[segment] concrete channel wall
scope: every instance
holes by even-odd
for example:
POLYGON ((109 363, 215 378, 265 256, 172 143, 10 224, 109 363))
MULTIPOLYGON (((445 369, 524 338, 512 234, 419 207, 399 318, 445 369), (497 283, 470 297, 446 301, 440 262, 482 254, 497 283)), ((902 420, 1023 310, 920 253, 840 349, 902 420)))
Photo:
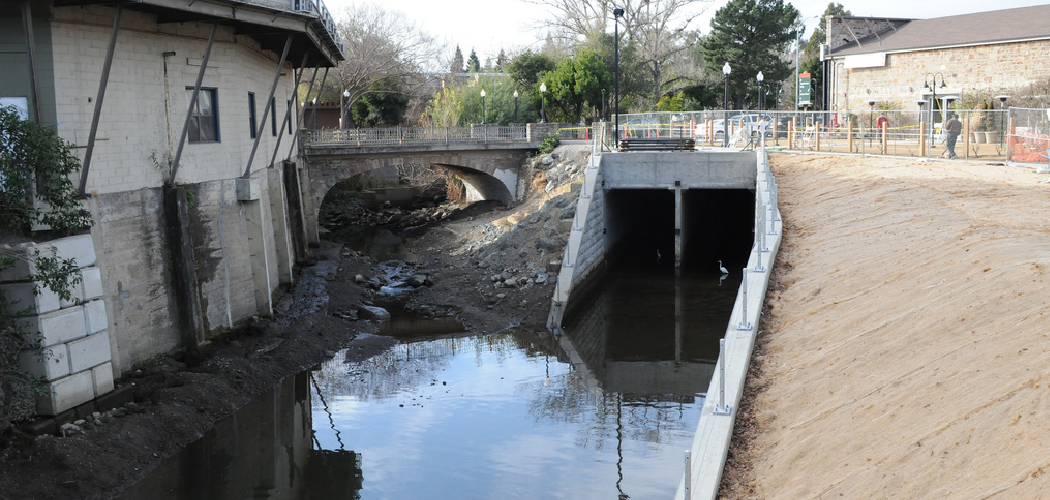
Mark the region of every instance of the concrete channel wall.
POLYGON ((639 152, 602 154, 596 146, 584 175, 584 179, 577 202, 576 211, 559 273, 547 326, 554 331, 558 332, 573 291, 590 278, 603 262, 606 251, 626 236, 614 220, 607 220, 605 209, 605 193, 613 189, 666 189, 675 191, 676 209, 675 227, 680 229, 676 239, 676 263, 681 257, 681 247, 683 222, 682 192, 689 189, 754 189, 756 172, 754 153, 729 151, 703 152, 639 152))
POLYGON ((709 386, 692 446, 684 453, 685 471, 675 496, 675 500, 712 500, 716 498, 735 423, 736 413, 742 394, 759 324, 760 314, 773 264, 780 245, 783 227, 777 203, 776 183, 769 170, 768 157, 763 149, 756 152, 757 160, 755 240, 746 270, 732 269, 730 273, 745 272, 723 341, 724 345, 709 386))

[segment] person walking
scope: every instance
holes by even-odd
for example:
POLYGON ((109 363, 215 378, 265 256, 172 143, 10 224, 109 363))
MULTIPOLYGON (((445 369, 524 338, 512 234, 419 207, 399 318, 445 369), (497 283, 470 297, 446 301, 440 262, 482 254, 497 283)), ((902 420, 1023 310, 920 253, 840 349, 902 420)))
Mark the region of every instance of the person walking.
POLYGON ((949 159, 956 158, 955 148, 957 139, 961 132, 962 124, 956 113, 951 113, 949 120, 944 124, 944 128, 947 134, 946 145, 949 159))

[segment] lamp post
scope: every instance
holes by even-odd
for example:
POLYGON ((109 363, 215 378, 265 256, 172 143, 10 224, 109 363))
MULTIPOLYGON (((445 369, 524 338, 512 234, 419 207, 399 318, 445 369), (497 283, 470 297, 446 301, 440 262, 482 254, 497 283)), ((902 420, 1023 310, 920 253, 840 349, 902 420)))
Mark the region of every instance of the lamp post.
MULTIPOLYGON (((938 103, 936 94, 937 86, 937 78, 939 75, 941 83, 940 88, 947 88, 942 73, 927 73, 924 77, 924 89, 930 89, 932 92, 932 100, 929 115, 929 147, 933 142, 934 124, 937 120, 937 115, 938 103)), ((928 151, 933 148, 928 147, 928 151)))
POLYGON ((618 143, 619 139, 619 131, 618 127, 619 119, 619 90, 618 47, 619 36, 618 38, 618 19, 624 15, 624 9, 620 8, 613 9, 614 19, 614 111, 615 115, 614 128, 614 144, 618 143))
POLYGON ((341 97, 341 102, 340 109, 341 113, 340 124, 341 128, 348 128, 348 99, 350 95, 349 90, 344 90, 341 97))
POLYGON ((606 89, 602 89, 602 103, 601 122, 604 122, 606 118, 606 89))
POLYGON ((546 88, 545 83, 541 83, 540 89, 541 93, 541 118, 540 123, 546 123, 545 116, 545 94, 546 88))
MULTIPOLYGON (((872 132, 873 128, 873 120, 874 106, 878 101, 873 99, 869 99, 868 103, 870 107, 869 118, 869 134, 873 133, 872 132)), ((869 137, 869 147, 871 144, 871 139, 870 134, 869 137)))
POLYGON ((728 147, 729 141, 728 132, 729 112, 728 108, 729 104, 728 87, 728 77, 732 69, 727 61, 722 68, 724 76, 724 100, 723 141, 723 147, 728 147))
POLYGON ((486 109, 485 105, 486 93, 484 89, 481 89, 480 94, 482 105, 482 109, 483 113, 482 122, 480 123, 485 124, 486 122, 486 109))
MULTIPOLYGON (((916 100, 916 102, 919 108, 919 122, 923 121, 922 120, 922 112, 927 101, 922 99, 916 100)), ((922 136, 921 138, 920 136, 920 143, 923 139, 922 136)))
POLYGON ((759 71, 756 77, 758 84, 758 103, 757 107, 758 111, 762 111, 763 106, 762 99, 763 101, 762 90, 762 86, 764 78, 763 72, 759 71))
POLYGON ((513 93, 514 101, 514 122, 518 124, 518 102, 519 94, 517 90, 516 89, 513 93))
POLYGON ((1008 95, 999 95, 995 97, 1000 101, 1000 145, 1002 147, 1006 130, 1005 129, 1005 114, 1004 109, 1006 100, 1011 97, 1008 95))

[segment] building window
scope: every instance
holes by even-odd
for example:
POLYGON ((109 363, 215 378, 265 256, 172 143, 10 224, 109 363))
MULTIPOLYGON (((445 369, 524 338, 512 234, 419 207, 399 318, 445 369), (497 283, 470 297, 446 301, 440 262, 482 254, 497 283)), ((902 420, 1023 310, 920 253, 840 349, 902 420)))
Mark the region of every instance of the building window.
POLYGON ((275 98, 271 98, 270 110, 272 134, 275 138, 278 133, 277 129, 276 112, 276 102, 275 98))
POLYGON ((251 138, 256 138, 256 109, 255 96, 254 92, 248 92, 249 120, 249 130, 251 138))
POLYGON ((288 134, 291 135, 292 133, 292 101, 288 99, 287 103, 287 107, 288 111, 287 116, 287 126, 288 134))
MULTIPOLYGON (((188 139, 190 143, 207 143, 220 142, 218 115, 217 88, 201 88, 199 93, 197 102, 191 111, 190 123, 188 133, 188 139)), ((192 99, 193 87, 187 87, 188 98, 192 99)))

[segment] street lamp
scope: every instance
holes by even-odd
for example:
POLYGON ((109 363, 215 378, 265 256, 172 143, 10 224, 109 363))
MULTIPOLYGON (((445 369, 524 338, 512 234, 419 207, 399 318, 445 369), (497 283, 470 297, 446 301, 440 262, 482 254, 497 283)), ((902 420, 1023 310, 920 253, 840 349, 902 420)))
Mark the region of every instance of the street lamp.
POLYGON ((485 124, 486 120, 486 110, 485 103, 486 93, 484 89, 481 89, 480 94, 481 99, 482 103, 482 112, 483 110, 482 124, 485 124))
POLYGON ((341 107, 340 105, 341 113, 341 128, 347 128, 348 124, 348 106, 349 104, 348 99, 350 95, 349 90, 345 90, 342 94, 341 107))
POLYGON ((763 72, 759 71, 756 78, 757 78, 759 92, 758 93, 758 111, 762 110, 763 106, 762 99, 763 101, 762 90, 762 86, 764 77, 763 72))
POLYGON ((618 128, 619 118, 619 80, 618 57, 618 29, 619 23, 617 19, 624 16, 624 9, 620 8, 613 9, 614 19, 614 111, 615 115, 614 128, 614 144, 619 142, 619 132, 618 128))
POLYGON ((518 102, 519 94, 517 90, 516 89, 513 93, 514 101, 514 122, 518 124, 518 102))
POLYGON ((602 103, 601 122, 604 122, 606 118, 606 89, 602 89, 602 103))
POLYGON ((924 79, 924 89, 928 89, 932 91, 932 101, 933 103, 931 107, 931 123, 937 121, 934 114, 939 107, 936 95, 937 85, 937 77, 940 76, 941 84, 939 88, 946 88, 946 84, 943 75, 940 73, 927 73, 924 79))
POLYGON ((723 135, 723 147, 728 147, 729 143, 728 130, 729 113, 728 108, 729 104, 728 87, 728 77, 732 69, 727 61, 722 68, 724 76, 724 113, 723 128, 724 126, 723 135))
POLYGON ((540 123, 546 123, 545 116, 545 96, 546 88, 545 83, 541 83, 540 89, 541 93, 541 118, 540 123))
MULTIPOLYGON (((879 101, 872 99, 868 99, 868 103, 870 107, 869 118, 869 134, 873 133, 872 132, 873 128, 873 121, 874 105, 879 101)), ((871 144, 871 139, 870 134, 869 137, 869 147, 871 144)))
POLYGON ((1003 112, 1006 100, 1011 97, 1008 95, 999 95, 995 97, 1000 101, 1000 145, 1002 146, 1006 130, 1005 129, 1005 112, 1003 112))

